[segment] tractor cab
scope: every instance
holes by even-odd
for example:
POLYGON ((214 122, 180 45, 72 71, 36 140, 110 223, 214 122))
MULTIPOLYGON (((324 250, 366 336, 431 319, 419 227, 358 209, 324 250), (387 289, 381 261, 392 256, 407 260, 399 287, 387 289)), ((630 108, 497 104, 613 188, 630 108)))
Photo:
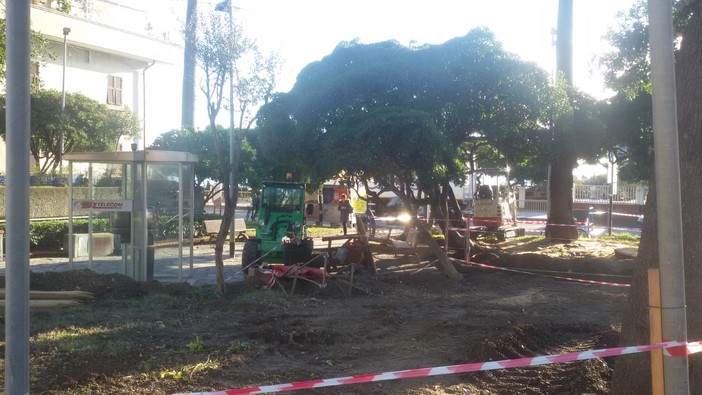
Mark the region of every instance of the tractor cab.
POLYGON ((304 184, 288 182, 264 182, 260 197, 256 231, 256 237, 246 241, 242 254, 242 265, 245 269, 250 266, 259 266, 262 262, 291 263, 311 258, 313 248, 312 239, 307 238, 305 223, 305 193, 304 184))

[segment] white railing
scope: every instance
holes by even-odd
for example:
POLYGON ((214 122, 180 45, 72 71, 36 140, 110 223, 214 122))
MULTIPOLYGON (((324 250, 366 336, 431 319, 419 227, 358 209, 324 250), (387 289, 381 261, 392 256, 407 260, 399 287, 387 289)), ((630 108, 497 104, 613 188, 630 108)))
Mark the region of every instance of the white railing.
MULTIPOLYGON (((610 185, 574 185, 573 192, 573 196, 574 202, 580 202, 603 203, 608 202, 612 190, 610 185)), ((620 184, 614 192, 613 201, 619 204, 631 204, 644 205, 648 190, 648 187, 643 185, 636 185, 620 184)))
POLYGON ((519 213, 534 212, 542 212, 542 213, 547 211, 547 200, 523 199, 525 200, 517 200, 517 209, 519 213))
MULTIPOLYGON (((582 203, 609 203, 610 185, 574 185, 573 192, 573 202, 582 203)), ((613 198, 613 202, 620 205, 644 205, 648 191, 648 187, 643 185, 633 185, 621 184, 617 189, 613 198)), ((525 199, 521 198, 516 201, 517 211, 521 217, 539 213, 542 214, 546 212, 548 203, 546 199, 525 199)), ((525 196, 521 192, 519 196, 525 196)))

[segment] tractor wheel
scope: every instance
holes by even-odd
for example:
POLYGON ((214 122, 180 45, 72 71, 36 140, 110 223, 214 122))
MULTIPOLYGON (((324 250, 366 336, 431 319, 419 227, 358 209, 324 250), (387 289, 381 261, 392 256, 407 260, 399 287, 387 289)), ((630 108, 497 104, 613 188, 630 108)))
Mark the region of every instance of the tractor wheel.
POLYGON ((244 274, 248 274, 249 267, 259 267, 261 263, 260 261, 253 264, 260 256, 258 249, 259 243, 252 240, 247 240, 243 246, 242 255, 242 269, 244 270, 244 274))

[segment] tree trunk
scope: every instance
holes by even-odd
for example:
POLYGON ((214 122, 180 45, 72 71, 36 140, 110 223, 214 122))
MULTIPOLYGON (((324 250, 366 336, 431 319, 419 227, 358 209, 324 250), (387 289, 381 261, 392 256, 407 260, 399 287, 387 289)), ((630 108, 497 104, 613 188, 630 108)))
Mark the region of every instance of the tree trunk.
POLYGON ((225 209, 220 228, 217 235, 215 246, 216 283, 222 293, 226 293, 226 284, 223 275, 223 256, 224 246, 232 220, 235 211, 230 199, 225 192, 225 209))
POLYGON ((422 236, 422 237, 426 238, 430 250, 439 261, 442 272, 452 281, 463 281, 463 276, 457 271, 452 262, 448 257, 445 250, 442 250, 435 240, 431 235, 431 233, 427 225, 422 221, 415 217, 413 217, 412 221, 422 236))
POLYGON ((560 154, 551 160, 551 167, 549 200, 550 204, 547 219, 547 225, 545 231, 545 236, 553 241, 564 242, 568 242, 577 239, 577 228, 574 221, 572 211, 572 199, 573 177, 572 173, 576 160, 572 155, 566 154, 560 154))
POLYGON ((232 202, 230 180, 231 169, 227 164, 224 153, 223 147, 223 143, 219 140, 215 123, 216 112, 210 114, 210 128, 214 131, 212 135, 216 156, 221 169, 221 181, 225 204, 225 211, 215 243, 215 258, 216 280, 218 287, 222 293, 226 293, 226 286, 223 275, 223 258, 224 244, 233 218, 235 213, 235 206, 232 202))
MULTIPOLYGON (((702 245, 699 240, 702 229, 702 211, 699 204, 699 197, 702 186, 700 171, 702 167, 702 112, 698 110, 702 99, 702 41, 696 39, 702 35, 702 5, 698 2, 694 6, 693 15, 684 33, 681 49, 677 55, 676 69, 682 212, 682 221, 684 250, 688 340, 693 341, 702 340, 702 292, 699 285, 702 280, 702 245)), ((646 273, 648 267, 658 267, 657 216, 655 210, 655 189, 652 181, 645 212, 645 222, 628 307, 622 324, 621 345, 648 344, 648 303, 646 273)), ((651 394, 650 363, 649 353, 623 358, 617 358, 611 389, 613 394, 651 394)), ((702 393, 702 360, 698 357, 690 359, 690 393, 702 393)))
MULTIPOLYGON (((441 248, 433 238, 429 228, 424 222, 419 220, 416 216, 413 216, 411 224, 418 230, 422 239, 426 239, 430 250, 439 261, 441 269, 448 278, 453 281, 459 281, 463 280, 463 276, 458 272, 447 255, 447 250, 442 250, 441 248)), ((403 202, 408 207, 415 208, 409 194, 401 190, 392 184, 390 184, 390 188, 403 202)), ((411 192, 411 188, 407 188, 411 192)))
POLYGON ((556 53, 557 71, 563 75, 568 84, 572 86, 573 82, 573 43, 572 39, 573 35, 573 0, 559 0, 558 12, 557 29, 556 53))
MULTIPOLYGON (((559 152, 550 161, 550 180, 549 200, 550 204, 547 216, 547 225, 545 229, 545 236, 553 241, 568 242, 577 239, 577 229, 574 222, 572 212, 572 191, 573 179, 572 172, 577 161, 574 155, 568 152, 559 152)), ((573 45, 572 41, 573 19, 573 0, 559 0, 558 17, 558 32, 556 45, 557 72, 563 76, 570 86, 573 82, 572 59, 573 45)))

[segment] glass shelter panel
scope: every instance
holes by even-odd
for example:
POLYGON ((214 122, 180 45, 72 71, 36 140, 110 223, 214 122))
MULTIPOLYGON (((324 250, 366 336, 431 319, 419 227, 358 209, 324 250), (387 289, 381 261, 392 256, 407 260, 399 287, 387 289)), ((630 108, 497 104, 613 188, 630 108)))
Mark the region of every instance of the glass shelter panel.
POLYGON ((189 264, 192 273, 194 202, 194 165, 198 158, 188 153, 166 151, 136 151, 132 152, 70 153, 64 156, 69 162, 70 185, 69 233, 66 239, 69 255, 69 268, 87 268, 104 273, 122 273, 141 281, 157 278, 172 278, 181 280, 183 274, 183 264, 189 264))
POLYGON ((150 232, 153 236, 153 240, 149 240, 149 247, 154 255, 154 268, 153 277, 158 278, 180 278, 182 274, 182 265, 190 262, 184 262, 184 256, 189 258, 192 244, 189 240, 190 230, 192 226, 192 193, 193 175, 188 166, 182 164, 158 163, 156 164, 148 164, 147 197, 149 210, 153 211, 156 219, 155 226, 150 232))

